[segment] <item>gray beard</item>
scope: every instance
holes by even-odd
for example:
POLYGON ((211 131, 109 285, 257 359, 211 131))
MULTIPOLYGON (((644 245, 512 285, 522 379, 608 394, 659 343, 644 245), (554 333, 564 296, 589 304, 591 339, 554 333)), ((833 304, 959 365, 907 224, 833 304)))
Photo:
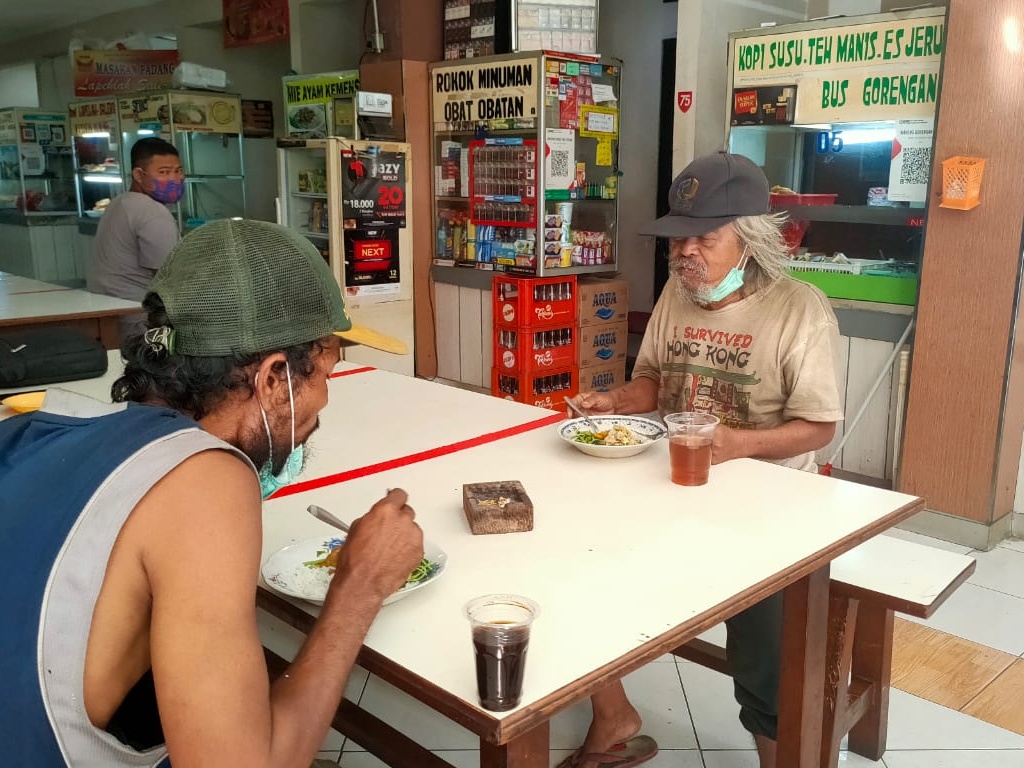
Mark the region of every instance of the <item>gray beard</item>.
POLYGON ((702 274, 700 286, 696 290, 691 290, 685 283, 680 268, 675 266, 670 261, 670 278, 674 283, 674 287, 677 297, 683 302, 702 307, 706 306, 711 301, 708 297, 711 287, 704 281, 704 277, 702 274))

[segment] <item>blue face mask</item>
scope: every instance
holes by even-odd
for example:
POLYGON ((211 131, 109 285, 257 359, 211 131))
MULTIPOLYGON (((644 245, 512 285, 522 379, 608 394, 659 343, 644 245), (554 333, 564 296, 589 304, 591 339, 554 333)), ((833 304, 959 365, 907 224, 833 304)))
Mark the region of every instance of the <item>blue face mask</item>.
POLYGON ((707 289, 701 292, 701 298, 704 303, 718 303, 740 289, 744 283, 744 274, 747 249, 745 245, 738 264, 729 271, 719 284, 712 288, 707 289))
MULTIPOLYGON (((304 465, 304 444, 295 445, 295 420, 293 391, 289 365, 286 360, 286 367, 288 378, 289 399, 291 412, 291 450, 281 470, 277 475, 273 475, 273 442, 266 413, 261 403, 260 408, 268 440, 269 453, 268 458, 259 471, 259 476, 262 498, 266 499, 282 488, 292 483, 301 472, 304 465)), ((258 382, 258 373, 255 380, 258 382)))

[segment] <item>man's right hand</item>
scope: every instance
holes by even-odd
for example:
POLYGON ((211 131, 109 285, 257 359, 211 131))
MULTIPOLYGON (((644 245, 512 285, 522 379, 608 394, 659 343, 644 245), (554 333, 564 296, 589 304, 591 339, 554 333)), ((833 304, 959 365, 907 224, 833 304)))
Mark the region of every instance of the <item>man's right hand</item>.
POLYGON ((383 599, 401 587, 423 558, 423 532, 414 521, 415 513, 407 503, 407 493, 400 489, 393 489, 364 515, 353 522, 339 557, 337 576, 352 577, 378 592, 383 599))
POLYGON ((611 392, 603 392, 593 391, 579 395, 576 400, 579 406, 589 414, 610 414, 615 412, 615 398, 611 392))

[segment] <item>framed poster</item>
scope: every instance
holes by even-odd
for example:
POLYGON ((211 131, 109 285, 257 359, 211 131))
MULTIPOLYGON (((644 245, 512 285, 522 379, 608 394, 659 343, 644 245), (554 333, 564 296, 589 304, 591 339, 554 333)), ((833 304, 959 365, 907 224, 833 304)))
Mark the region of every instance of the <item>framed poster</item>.
POLYGON ((227 48, 251 46, 278 41, 288 41, 290 37, 289 12, 288 0, 223 0, 223 46, 227 48))

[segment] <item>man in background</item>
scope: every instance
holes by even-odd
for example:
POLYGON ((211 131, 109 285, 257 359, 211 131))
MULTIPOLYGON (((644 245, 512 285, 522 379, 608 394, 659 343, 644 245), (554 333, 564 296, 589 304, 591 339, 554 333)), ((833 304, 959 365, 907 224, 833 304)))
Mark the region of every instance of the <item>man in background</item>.
MULTIPOLYGON (((178 240, 178 226, 167 206, 179 202, 184 192, 184 175, 178 152, 173 145, 163 139, 152 137, 135 142, 130 154, 132 181, 130 189, 113 200, 107 207, 99 223, 87 279, 88 290, 141 303, 149 284, 178 240)), ((145 315, 125 315, 121 320, 121 340, 144 328, 145 315)))

